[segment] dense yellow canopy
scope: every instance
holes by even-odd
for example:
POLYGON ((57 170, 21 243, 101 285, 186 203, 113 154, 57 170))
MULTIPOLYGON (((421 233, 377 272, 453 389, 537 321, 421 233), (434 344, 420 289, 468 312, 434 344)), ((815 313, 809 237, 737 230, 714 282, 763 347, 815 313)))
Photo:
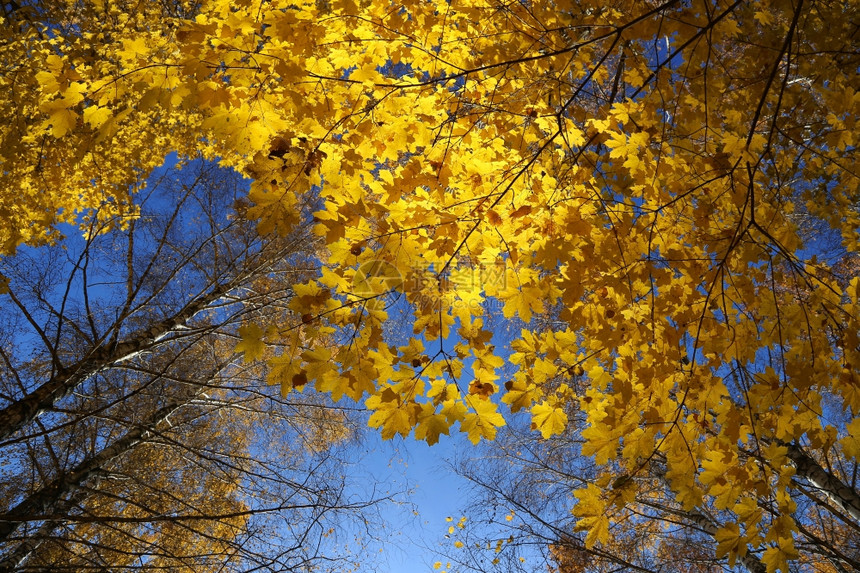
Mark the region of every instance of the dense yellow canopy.
MULTIPOLYGON (((707 498, 737 515, 739 526, 720 531, 724 552, 770 544, 765 561, 773 569, 793 557, 790 516, 763 525, 762 513, 745 511, 750 495, 770 495, 785 516, 793 503, 785 487, 792 472, 785 445, 798 441, 854 459, 860 454, 860 351, 856 262, 860 218, 855 124, 858 108, 857 2, 523 1, 206 1, 185 5, 98 3, 42 6, 48 22, 31 6, 9 13, 2 23, 0 253, 46 240, 59 222, 86 222, 92 214, 134 213, 131 183, 172 153, 215 156, 250 176, 251 211, 263 231, 284 231, 300 221, 299 197, 314 192, 322 199, 313 219, 329 251, 318 280, 294 287, 296 323, 306 340, 334 334, 344 341, 337 352, 315 349, 273 359, 270 380, 288 390, 309 380, 320 390, 365 401, 384 437, 410 434, 433 444, 455 424, 474 441, 493 437, 509 411, 530 411, 534 428, 546 438, 563 431, 575 408, 588 414, 585 451, 611 472, 640 472, 658 451, 666 458, 671 486, 688 509, 707 498), (414 337, 397 348, 383 336, 391 289, 410 305, 414 337), (489 323, 493 305, 525 324, 509 354, 493 347, 489 323), (497 377, 505 359, 517 366, 510 380, 497 377)), ((622 493, 584 488, 577 511, 592 543, 607 538, 608 509, 622 493)), ((292 333, 259 324, 240 348, 254 353, 292 333)))

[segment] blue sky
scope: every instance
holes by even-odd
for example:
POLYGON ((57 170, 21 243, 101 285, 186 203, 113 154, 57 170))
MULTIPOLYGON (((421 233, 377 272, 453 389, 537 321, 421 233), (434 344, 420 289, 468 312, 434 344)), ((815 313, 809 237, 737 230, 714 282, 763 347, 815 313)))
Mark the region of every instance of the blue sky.
POLYGON ((451 470, 448 462, 454 458, 459 449, 474 447, 464 436, 453 432, 451 436, 442 436, 436 445, 430 446, 411 437, 382 441, 377 431, 369 430, 365 444, 368 454, 364 459, 369 471, 379 482, 380 491, 402 492, 397 498, 404 503, 387 505, 382 511, 385 533, 376 565, 380 571, 391 573, 415 573, 434 571, 433 564, 438 561, 446 562, 443 552, 452 550, 455 538, 445 539, 450 524, 445 518, 452 517, 456 523, 469 501, 468 491, 469 483, 451 470))

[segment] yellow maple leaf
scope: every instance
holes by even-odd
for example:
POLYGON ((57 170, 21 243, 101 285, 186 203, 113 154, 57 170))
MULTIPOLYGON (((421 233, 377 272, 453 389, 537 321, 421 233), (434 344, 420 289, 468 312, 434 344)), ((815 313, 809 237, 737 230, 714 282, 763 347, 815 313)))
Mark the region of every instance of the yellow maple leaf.
POLYGON ((780 543, 775 547, 768 547, 764 552, 761 558, 762 563, 766 564, 767 573, 775 573, 777 570, 786 572, 790 571, 789 560, 797 559, 798 553, 794 546, 793 542, 790 538, 780 539, 780 543))
POLYGON ((56 138, 61 138, 74 129, 77 123, 78 114, 69 109, 61 108, 52 112, 48 120, 52 129, 52 135, 56 138))
POLYGON ((589 427, 582 431, 582 435, 585 441, 582 446, 582 452, 584 456, 593 455, 596 463, 603 464, 615 455, 618 444, 618 439, 614 434, 613 429, 606 424, 601 422, 594 422, 589 427))
POLYGON ((240 352, 244 353, 244 362, 250 362, 262 358, 266 345, 262 340, 264 333, 260 326, 254 323, 242 326, 239 329, 240 342, 234 347, 234 352, 240 352))
POLYGON ((568 420, 567 414, 560 408, 554 406, 546 402, 535 405, 531 408, 532 420, 533 425, 541 432, 543 438, 547 439, 553 435, 561 434, 565 430, 568 420))
POLYGON ((604 514, 596 518, 591 522, 585 541, 585 545, 587 549, 591 549, 598 543, 605 544, 609 538, 609 520, 604 514))
POLYGON ((730 523, 718 529, 713 535, 718 544, 716 554, 717 558, 728 556, 729 565, 733 567, 737 557, 746 553, 746 546, 745 541, 741 534, 738 524, 734 523, 730 523))
POLYGON ((847 435, 839 441, 846 455, 855 459, 860 458, 860 417, 857 417, 846 426, 847 435))
POLYGON ((60 85, 55 74, 49 71, 40 71, 35 76, 42 89, 43 94, 47 95, 55 93, 60 90, 60 85))
POLYGON ((415 439, 424 440, 430 445, 438 443, 440 434, 449 435, 450 425, 444 415, 435 413, 435 407, 431 404, 424 404, 422 407, 422 412, 418 417, 418 422, 415 428, 415 439))
POLYGON ((378 404, 378 409, 376 409, 370 417, 368 423, 370 427, 377 428, 381 428, 381 435, 384 440, 388 440, 399 434, 403 437, 408 436, 412 429, 412 420, 406 408, 396 400, 375 402, 371 399, 366 400, 366 405, 372 409, 378 404))
POLYGON ((113 112, 109 109, 105 107, 90 106, 83 110, 83 120, 95 129, 97 129, 107 122, 113 115, 113 112))
POLYGON ((461 431, 467 433, 469 439, 473 444, 477 444, 481 439, 491 440, 495 438, 497 427, 504 426, 506 423, 503 416, 497 412, 496 404, 489 400, 476 399, 469 400, 469 405, 473 411, 466 413, 461 423, 461 431))
POLYGON ((527 384, 520 380, 515 379, 506 383, 505 387, 507 391, 501 398, 502 402, 508 404, 512 412, 516 413, 522 409, 531 407, 537 393, 537 388, 532 384, 527 384))
POLYGON ((589 483, 585 488, 581 488, 573 492, 578 501, 571 512, 578 518, 575 529, 579 531, 587 529, 586 542, 586 547, 590 549, 597 543, 607 543, 609 535, 609 520, 605 514, 606 510, 605 502, 602 498, 602 491, 593 483, 589 483))

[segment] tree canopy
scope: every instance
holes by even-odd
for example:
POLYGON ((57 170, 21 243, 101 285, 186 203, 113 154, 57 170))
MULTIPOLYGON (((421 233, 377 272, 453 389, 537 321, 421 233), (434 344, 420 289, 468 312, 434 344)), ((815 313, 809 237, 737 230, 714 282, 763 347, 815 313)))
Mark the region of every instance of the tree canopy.
POLYGON ((215 158, 250 177, 248 218, 257 219, 259 232, 288 233, 309 210, 326 248, 316 277, 292 286, 293 324, 259 322, 244 327, 238 348, 249 359, 268 356, 268 380, 286 392, 307 386, 364 403, 384 437, 413 435, 432 444, 455 426, 475 442, 493 438, 509 417, 522 410, 544 439, 561 434, 581 415, 582 454, 597 463, 595 481, 577 491, 575 513, 588 547, 608 543, 614 516, 637 496, 637 477, 660 475, 683 512, 710 506, 721 512, 718 552, 734 562, 753 551, 770 572, 797 558, 796 479, 814 487, 827 510, 855 526, 860 520, 856 470, 860 444, 860 286, 856 258, 860 212, 855 123, 859 104, 858 1, 547 1, 453 0, 447 2, 352 0, 202 2, 27 2, 5 4, 2 26, 0 252, 53 240, 61 223, 116 222, 120 227, 135 217, 134 182, 171 152, 215 158), (509 342, 492 338, 496 309, 523 327, 509 342), (411 333, 395 342, 386 330, 395 311, 408 313, 411 333), (505 362, 516 366, 509 378, 499 375, 505 362))

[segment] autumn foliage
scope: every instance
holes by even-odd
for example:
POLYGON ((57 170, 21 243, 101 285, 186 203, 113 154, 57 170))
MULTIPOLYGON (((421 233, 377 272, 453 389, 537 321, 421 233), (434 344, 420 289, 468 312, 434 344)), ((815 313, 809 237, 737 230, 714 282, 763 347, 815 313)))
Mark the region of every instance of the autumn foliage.
MULTIPOLYGON (((575 510, 588 547, 608 543, 615 508, 633 499, 636 489, 607 487, 620 476, 661 475, 684 512, 707 504, 724 513, 716 534, 720 553, 733 561, 752 551, 771 572, 798 558, 795 479, 813 482, 832 512, 857 524, 860 500, 853 474, 860 451, 860 280, 845 259, 858 249, 858 174, 855 124, 858 107, 857 1, 533 1, 458 0, 447 2, 321 0, 257 2, 210 0, 197 3, 29 4, 7 12, 3 20, 2 178, 0 205, 2 252, 48 240, 58 223, 133 213, 133 176, 158 164, 166 153, 202 153, 251 177, 248 212, 263 232, 289 232, 313 196, 314 233, 327 244, 317 278, 294 286, 290 306, 302 343, 270 358, 269 381, 285 391, 305 386, 364 403, 384 437, 413 435, 432 444, 456 427, 474 442, 492 438, 512 413, 525 412, 544 439, 563 433, 576 411, 583 414, 583 454, 593 457, 604 478, 578 491, 575 510), (494 343, 490 324, 500 314, 523 325, 510 344, 494 343), (394 308, 408 310, 412 334, 397 342, 385 333, 394 308), (498 376, 505 362, 517 367, 507 380, 498 376), (315 339, 340 342, 335 348, 313 344, 315 339), (386 272, 367 273, 369 262, 386 272)), ((294 335, 261 324, 245 326, 239 348, 251 359, 294 335)))

